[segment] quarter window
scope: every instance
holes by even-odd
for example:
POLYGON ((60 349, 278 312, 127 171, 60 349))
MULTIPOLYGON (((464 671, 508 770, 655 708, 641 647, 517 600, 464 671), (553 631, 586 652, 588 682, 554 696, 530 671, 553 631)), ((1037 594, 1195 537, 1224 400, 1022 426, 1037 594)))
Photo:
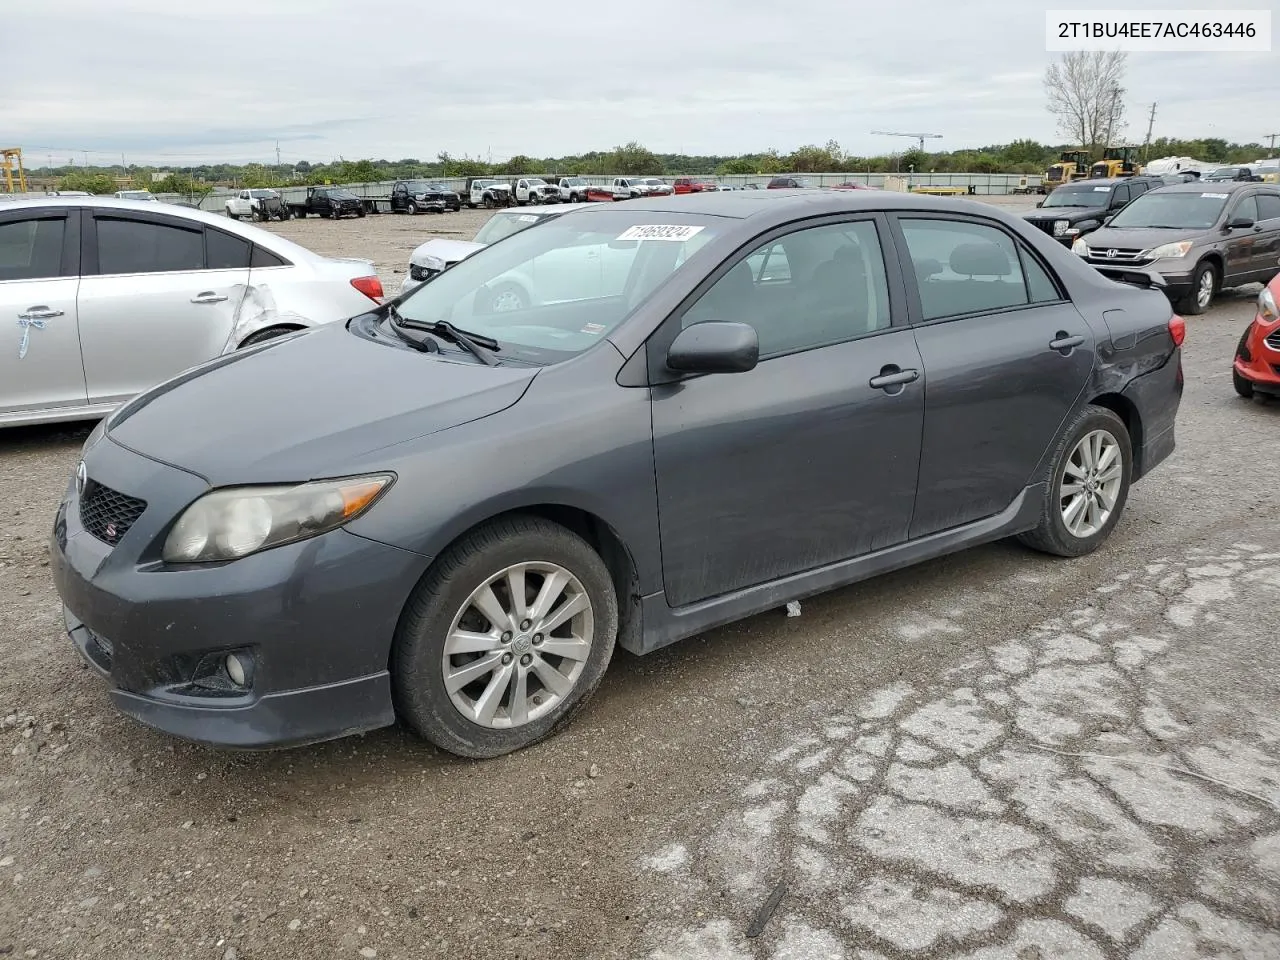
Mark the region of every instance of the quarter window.
POLYGON ((873 221, 859 221, 808 228, 768 242, 743 258, 693 305, 683 318, 683 326, 715 320, 749 323, 757 330, 762 358, 843 342, 891 326, 886 276, 879 235, 873 221))
POLYGON ((267 250, 259 245, 255 244, 253 248, 250 266, 255 269, 260 268, 282 266, 288 265, 288 262, 277 255, 267 250))
POLYGON ((250 262, 250 242, 215 229, 208 229, 206 236, 207 269, 248 269, 250 262))
POLYGON ((902 219, 901 224, 912 265, 924 320, 1006 309, 1046 299, 1059 299, 1055 290, 1050 298, 1046 292, 1054 287, 1036 264, 1040 276, 1026 279, 1012 238, 999 229, 964 221, 916 219, 902 219), (1034 292, 1028 295, 1029 284, 1034 292))
POLYGON ((189 229, 151 222, 99 217, 96 221, 99 271, 103 275, 202 270, 205 264, 203 230, 189 229))
POLYGON ((60 275, 65 220, 60 217, 0 222, 0 280, 26 280, 56 277, 60 275))

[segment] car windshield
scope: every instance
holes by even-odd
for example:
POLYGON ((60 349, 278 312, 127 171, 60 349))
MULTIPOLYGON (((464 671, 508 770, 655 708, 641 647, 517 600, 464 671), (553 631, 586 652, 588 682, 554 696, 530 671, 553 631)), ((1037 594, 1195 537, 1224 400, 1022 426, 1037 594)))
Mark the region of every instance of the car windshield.
POLYGON ((596 344, 723 229, 728 221, 694 214, 603 210, 563 215, 539 224, 535 230, 522 230, 470 256, 412 292, 397 307, 406 319, 422 322, 448 321, 462 330, 491 337, 500 343, 499 358, 543 364, 568 358, 596 344))
POLYGON ((574 177, 570 178, 565 178, 564 183, 570 186, 579 186, 586 185, 585 179, 581 177, 574 177))
POLYGON ((341 189, 331 189, 327 192, 329 197, 344 200, 354 200, 359 198, 355 194, 350 191, 341 189))
POLYGON ((412 193, 435 192, 439 192, 443 189, 440 184, 419 180, 407 183, 407 190, 412 193))
POLYGON ((544 219, 554 216, 554 214, 538 215, 529 213, 511 214, 499 213, 490 218, 474 237, 474 243, 491 244, 510 236, 544 219))
POLYGON ((249 192, 251 198, 255 199, 272 198, 277 196, 276 191, 265 189, 252 189, 249 192))
POLYGON ((1224 192, 1169 192, 1157 191, 1142 196, 1133 201, 1111 220, 1109 226, 1116 228, 1161 228, 1203 230, 1212 227, 1218 220, 1229 198, 1229 194, 1224 192))
POLYGON ((530 186, 545 185, 546 181, 540 178, 527 178, 527 182, 530 186))
POLYGON ((1211 172, 1203 178, 1207 180, 1233 180, 1238 174, 1237 168, 1221 168, 1211 172))
POLYGON ((638 182, 650 185, 664 185, 664 181, 655 177, 641 178, 638 182))
POLYGON ((1066 207, 1106 207, 1112 190, 1111 186, 1064 186, 1056 189, 1047 197, 1043 204, 1043 208, 1066 207))

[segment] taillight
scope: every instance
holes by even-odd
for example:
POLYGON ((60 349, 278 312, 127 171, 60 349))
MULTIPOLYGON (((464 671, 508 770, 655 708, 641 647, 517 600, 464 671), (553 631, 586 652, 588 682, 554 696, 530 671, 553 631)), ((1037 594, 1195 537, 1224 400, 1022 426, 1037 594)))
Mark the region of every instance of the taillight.
POLYGON ((350 282, 353 287, 363 294, 376 302, 380 303, 384 296, 384 291, 380 279, 376 276, 367 276, 352 279, 350 282))
POLYGON ((1176 347, 1180 347, 1184 342, 1186 334, 1186 324, 1184 318, 1174 313, 1169 322, 1169 330, 1176 347))

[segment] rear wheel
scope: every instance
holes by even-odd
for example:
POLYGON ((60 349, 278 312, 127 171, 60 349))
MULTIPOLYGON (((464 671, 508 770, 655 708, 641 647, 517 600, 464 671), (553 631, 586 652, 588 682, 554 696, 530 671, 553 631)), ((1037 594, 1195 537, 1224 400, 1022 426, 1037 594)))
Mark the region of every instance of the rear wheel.
POLYGON ((1189 316, 1203 314, 1212 303, 1218 289, 1220 281, 1217 270, 1213 263, 1206 261, 1199 264, 1193 276, 1191 289, 1180 301, 1179 312, 1189 316))
POLYGON ((1131 439, 1122 419, 1109 409, 1089 405, 1072 419, 1056 447, 1037 527, 1018 538, 1025 544, 1040 551, 1066 557, 1082 556, 1093 551, 1104 542, 1120 518, 1126 502, 1132 475, 1131 439))
POLYGON ((479 528, 445 552, 417 588, 401 618, 393 647, 392 680, 397 710, 410 729, 445 750, 470 758, 494 757, 533 744, 559 729, 580 709, 598 685, 612 656, 618 623, 617 599, 606 566, 588 543, 567 529, 536 516, 513 516, 479 528))

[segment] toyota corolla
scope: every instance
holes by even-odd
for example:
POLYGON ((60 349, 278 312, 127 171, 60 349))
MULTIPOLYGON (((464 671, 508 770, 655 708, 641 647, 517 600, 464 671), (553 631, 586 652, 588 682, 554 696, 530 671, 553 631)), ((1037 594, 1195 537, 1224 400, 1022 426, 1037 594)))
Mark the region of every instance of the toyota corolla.
POLYGON ((1184 326, 1160 291, 1108 279, 1025 222, 979 203, 873 191, 738 191, 590 207, 506 237, 413 291, 355 318, 228 355, 163 384, 123 407, 89 437, 53 523, 52 565, 70 637, 127 715, 180 737, 234 747, 268 747, 324 740, 396 721, 455 754, 488 758, 534 743, 567 722, 597 686, 617 645, 640 655, 725 622, 979 543, 1016 536, 1035 549, 1070 558, 1097 549, 1122 517, 1130 487, 1173 451, 1184 326), (528 279, 517 309, 494 292, 512 274, 528 279))

